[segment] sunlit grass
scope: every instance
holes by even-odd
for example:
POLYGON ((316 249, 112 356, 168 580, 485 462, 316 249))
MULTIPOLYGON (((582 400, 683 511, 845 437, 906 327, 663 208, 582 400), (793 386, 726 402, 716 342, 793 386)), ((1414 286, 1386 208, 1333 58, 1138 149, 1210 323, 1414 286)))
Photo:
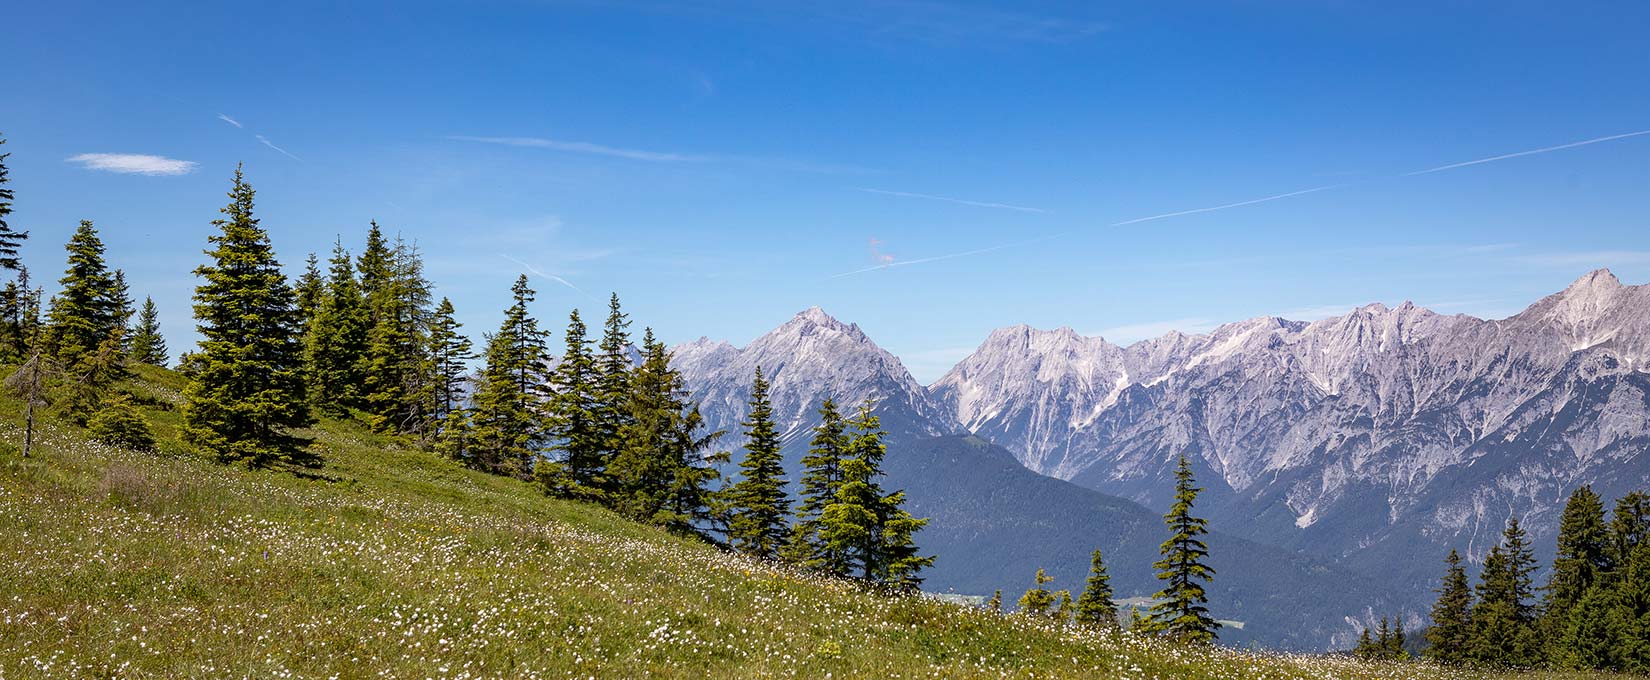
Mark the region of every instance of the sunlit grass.
MULTIPOLYGON (((41 436, 37 456, 24 461, 12 446, 0 453, 0 678, 47 677, 824 677, 1429 678, 1486 676, 1410 664, 1375 665, 1338 658, 1279 656, 1183 648, 1130 636, 1071 629, 913 597, 890 598, 738 557, 631 523, 592 506, 550 500, 518 481, 482 475, 343 423, 326 423, 313 433, 328 460, 318 479, 218 465, 191 455, 176 441, 178 376, 145 368, 134 388, 163 442, 156 453, 137 453, 89 443, 74 429, 52 424, 41 436)), ((20 403, 0 399, 0 441, 20 442, 20 403)))

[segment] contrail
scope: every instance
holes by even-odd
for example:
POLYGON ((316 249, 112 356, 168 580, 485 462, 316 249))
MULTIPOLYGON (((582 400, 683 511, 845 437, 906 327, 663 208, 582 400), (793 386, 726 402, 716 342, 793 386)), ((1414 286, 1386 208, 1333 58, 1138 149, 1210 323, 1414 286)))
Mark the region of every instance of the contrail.
POLYGON ((295 160, 302 162, 302 159, 294 155, 271 142, 261 134, 255 134, 255 138, 263 144, 274 150, 295 160))
POLYGON ((1046 209, 1001 203, 977 201, 948 197, 908 192, 856 187, 856 190, 863 192, 890 196, 939 201, 984 208, 1002 209, 1034 213, 1049 213, 1046 209))
POLYGON ((1407 173, 1403 176, 1414 176, 1519 157, 1545 153, 1610 141, 1650 134, 1650 130, 1642 130, 1553 146, 1500 155, 1486 158, 1445 165, 1423 170, 1407 173))
POLYGON ((238 128, 244 128, 244 126, 237 120, 223 113, 219 113, 216 117, 238 128))
POLYGON ((1173 217, 1217 211, 1232 208, 1267 202, 1347 186, 1343 184, 1323 186, 1217 206, 1186 210, 1133 219, 1112 223, 1106 226, 1121 226, 1173 217))
POLYGON ((589 294, 563 278, 555 275, 546 273, 531 265, 523 261, 505 254, 500 254, 500 257, 511 261, 523 267, 530 273, 538 276, 542 278, 554 281, 584 295, 589 296, 589 294))

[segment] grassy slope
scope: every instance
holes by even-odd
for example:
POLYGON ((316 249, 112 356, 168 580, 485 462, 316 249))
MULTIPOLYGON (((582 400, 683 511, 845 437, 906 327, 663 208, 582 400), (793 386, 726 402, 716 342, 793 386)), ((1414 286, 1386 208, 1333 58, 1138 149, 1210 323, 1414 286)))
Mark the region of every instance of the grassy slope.
MULTIPOLYGON (((173 439, 177 413, 161 406, 147 412, 165 441, 158 454, 135 453, 88 443, 72 428, 54 427, 44 435, 37 457, 23 461, 15 448, 0 444, 0 678, 84 676, 161 677, 568 677, 572 676, 767 677, 1094 676, 1188 678, 1313 677, 1444 677, 1451 674, 1419 666, 1186 650, 1128 637, 1081 632, 916 598, 883 598, 728 555, 628 522, 592 506, 549 500, 520 482, 477 474, 345 424, 329 423, 315 432, 328 457, 323 481, 215 464, 186 453, 173 439)), ((145 369, 134 390, 175 401, 180 379, 169 372, 145 369)), ((0 442, 20 441, 20 403, 0 398, 0 442)))

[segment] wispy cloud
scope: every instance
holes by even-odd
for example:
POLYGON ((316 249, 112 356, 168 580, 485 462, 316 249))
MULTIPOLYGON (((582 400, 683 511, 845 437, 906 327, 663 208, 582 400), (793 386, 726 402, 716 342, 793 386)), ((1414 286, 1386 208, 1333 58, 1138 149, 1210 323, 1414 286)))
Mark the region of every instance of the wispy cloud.
POLYGON ((88 169, 127 174, 134 174, 152 176, 171 176, 187 174, 196 169, 198 163, 161 156, 141 154, 90 153, 86 153, 67 158, 67 162, 76 163, 88 169))
POLYGON ((1122 325, 1103 329, 1096 333, 1084 335, 1097 335, 1114 344, 1125 345, 1142 340, 1160 337, 1172 331, 1177 331, 1189 334, 1200 334, 1209 332, 1219 325, 1216 321, 1207 318, 1193 317, 1122 325))
POLYGON ((1520 157, 1545 153, 1645 135, 1650 135, 1650 130, 1642 130, 1558 145, 1522 151, 1444 165, 1422 170, 1406 173, 1405 176, 1415 176, 1520 157))
POLYGON ((508 255, 501 254, 498 256, 517 264, 524 268, 526 272, 537 276, 541 278, 553 281, 584 295, 590 295, 565 279, 559 276, 545 272, 524 261, 508 255))
POLYGON ((872 188, 856 187, 857 191, 888 196, 946 202, 968 206, 1008 210, 1033 213, 1049 213, 1046 209, 1001 203, 970 200, 941 196, 909 192, 886 190, 872 188))
POLYGON ((591 154, 653 162, 675 163, 686 162, 705 162, 717 160, 710 156, 620 148, 585 142, 560 140, 532 137, 493 137, 453 135, 447 138, 452 140, 531 148, 540 148, 567 152, 591 154))
POLYGON ((1169 218, 1217 211, 1268 202, 1337 188, 1346 185, 1340 184, 1317 187, 1237 202, 1214 206, 1184 210, 1115 222, 1107 226, 1122 226, 1169 218))
POLYGON ((223 113, 220 113, 216 116, 227 123, 232 125, 237 128, 244 128, 244 125, 235 119, 223 113))
POLYGON ((302 159, 269 141, 267 138, 260 134, 256 134, 255 137, 260 143, 294 160, 302 162, 302 159))
POLYGON ((1622 265, 1650 263, 1650 251, 1632 250, 1599 250, 1593 251, 1558 252, 1515 256, 1513 260, 1521 263, 1540 266, 1571 267, 1579 266, 1596 267, 1607 265, 1622 265))

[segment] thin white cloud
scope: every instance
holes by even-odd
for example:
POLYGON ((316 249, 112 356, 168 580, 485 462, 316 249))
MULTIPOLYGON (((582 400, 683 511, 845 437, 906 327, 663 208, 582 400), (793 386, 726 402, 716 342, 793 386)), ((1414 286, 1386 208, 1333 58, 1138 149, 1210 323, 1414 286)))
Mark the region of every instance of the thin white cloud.
POLYGON ((522 266, 529 273, 558 283, 584 295, 590 295, 584 291, 560 276, 544 272, 533 266, 517 258, 504 254, 500 254, 501 257, 522 266))
POLYGON ((1404 176, 1411 176, 1420 175, 1514 158, 1545 153, 1650 134, 1650 129, 1602 137, 1553 146, 1505 154, 1462 162, 1444 165, 1408 173, 1404 176))
POLYGON ((1123 325, 1102 329, 1097 333, 1085 335, 1097 335, 1114 344, 1127 345, 1138 341, 1160 337, 1172 331, 1177 331, 1188 334, 1200 334, 1207 333, 1218 327, 1218 323, 1211 319, 1194 317, 1123 325))
POLYGON ((1046 209, 1001 203, 970 200, 918 193, 877 189, 872 188, 856 187, 858 191, 875 194, 897 197, 920 199, 953 203, 963 205, 978 207, 1009 210, 1033 213, 1049 213, 1046 209))
POLYGON ((716 159, 709 156, 619 148, 584 142, 559 140, 531 137, 490 137, 459 135, 452 135, 447 138, 456 141, 463 141, 521 147, 538 148, 569 152, 599 155, 654 162, 676 163, 681 162, 708 162, 716 159))
POLYGON ((1639 264, 1650 263, 1650 251, 1628 250, 1601 250, 1595 251, 1560 252, 1517 256, 1511 259, 1520 263, 1542 266, 1569 267, 1581 266, 1590 267, 1598 267, 1611 264, 1618 265, 1639 264))
POLYGON ((219 113, 216 117, 238 128, 244 128, 244 125, 235 119, 223 113, 219 113))
POLYGON ((1211 212, 1268 202, 1337 188, 1346 185, 1340 184, 1323 186, 1216 206, 1184 210, 1133 219, 1112 223, 1107 226, 1121 226, 1187 215, 1211 212))
POLYGON ((294 160, 302 162, 302 159, 291 153, 276 145, 260 134, 254 134, 255 138, 264 145, 294 160))
POLYGON ((67 158, 67 162, 76 163, 88 169, 127 174, 134 174, 150 176, 173 176, 186 174, 195 170, 198 164, 194 162, 169 158, 161 156, 141 154, 93 153, 86 153, 67 158))

